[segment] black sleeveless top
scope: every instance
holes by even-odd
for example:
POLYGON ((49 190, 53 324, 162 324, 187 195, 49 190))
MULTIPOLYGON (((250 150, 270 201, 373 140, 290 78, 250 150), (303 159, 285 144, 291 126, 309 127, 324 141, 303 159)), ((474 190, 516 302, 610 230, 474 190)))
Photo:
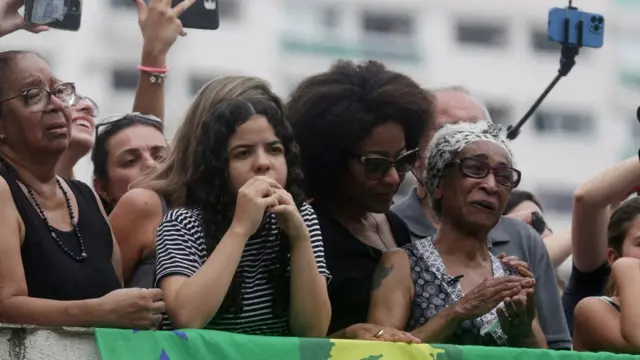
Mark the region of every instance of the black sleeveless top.
MULTIPOLYGON (((66 301, 92 299, 101 297, 108 293, 121 287, 111 261, 113 246, 112 234, 106 220, 102 214, 93 191, 84 183, 74 180, 65 180, 75 197, 78 205, 78 212, 75 216, 78 222, 78 228, 82 236, 88 257, 82 262, 76 261, 61 248, 52 237, 45 223, 16 180, 5 168, 0 168, 0 174, 8 184, 16 207, 25 227, 25 236, 21 248, 21 255, 29 297, 66 301)), ((55 233, 61 242, 74 254, 80 254, 80 247, 73 231, 62 231, 55 229, 55 233)))
MULTIPOLYGON (((369 306, 373 275, 376 267, 382 255, 382 251, 363 243, 335 218, 331 214, 325 207, 315 201, 310 204, 315 210, 322 234, 327 269, 332 276, 332 280, 328 284, 328 293, 332 309, 332 316, 328 333, 330 334, 358 323, 366 323, 369 306)), ((408 227, 400 217, 393 212, 389 211, 385 215, 388 221, 397 246, 401 247, 412 242, 408 227)))
MULTIPOLYGON (((127 287, 132 288, 153 288, 155 281, 156 253, 154 250, 139 262, 134 269, 131 278, 127 287)), ((168 210, 167 202, 164 197, 160 196, 160 198, 162 209, 162 216, 164 217, 168 210)))

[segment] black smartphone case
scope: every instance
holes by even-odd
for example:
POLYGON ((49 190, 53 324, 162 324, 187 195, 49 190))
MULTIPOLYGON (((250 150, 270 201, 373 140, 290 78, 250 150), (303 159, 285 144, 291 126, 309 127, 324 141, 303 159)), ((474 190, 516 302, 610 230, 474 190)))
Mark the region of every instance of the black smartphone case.
POLYGON ((547 227, 546 222, 541 214, 536 211, 532 213, 532 217, 530 225, 541 235, 543 234, 547 227))
MULTIPOLYGON (((219 4, 217 0, 196 0, 196 2, 181 15, 179 19, 180 19, 184 28, 188 28, 210 30, 216 30, 219 26, 219 4)), ((172 0, 172 6, 175 6, 185 0, 172 0)))

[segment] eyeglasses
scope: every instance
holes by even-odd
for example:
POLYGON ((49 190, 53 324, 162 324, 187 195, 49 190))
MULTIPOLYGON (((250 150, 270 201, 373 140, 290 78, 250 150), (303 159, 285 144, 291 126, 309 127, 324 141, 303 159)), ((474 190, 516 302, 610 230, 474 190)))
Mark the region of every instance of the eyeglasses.
POLYGON ((91 107, 92 111, 90 115, 91 117, 96 118, 99 116, 99 108, 96 102, 92 99, 86 96, 80 95, 78 95, 78 101, 76 105, 75 106, 79 108, 81 108, 82 103, 87 104, 91 107))
POLYGON ((413 167, 418 158, 419 153, 417 148, 403 153, 393 160, 379 155, 372 155, 358 156, 358 160, 363 164, 365 175, 369 180, 379 181, 387 174, 393 166, 399 174, 407 174, 413 167))
POLYGON ((493 173, 495 178, 496 183, 504 187, 511 188, 515 188, 519 185, 521 178, 521 173, 519 170, 506 166, 497 166, 493 167, 487 162, 480 159, 469 157, 465 157, 451 162, 446 166, 456 166, 462 175, 469 178, 480 179, 486 178, 491 173, 493 173))
POLYGON ((127 119, 135 119, 140 120, 144 122, 156 123, 162 126, 162 120, 155 116, 147 114, 143 114, 138 112, 123 114, 110 115, 100 120, 97 124, 95 128, 96 136, 98 136, 111 126, 120 121, 127 119))
POLYGON ((71 106, 76 105, 79 99, 76 93, 75 83, 67 82, 58 85, 51 90, 42 88, 34 88, 26 90, 16 95, 0 101, 0 104, 10 101, 17 98, 22 98, 25 105, 33 112, 44 112, 49 105, 52 96, 54 96, 66 105, 71 106))

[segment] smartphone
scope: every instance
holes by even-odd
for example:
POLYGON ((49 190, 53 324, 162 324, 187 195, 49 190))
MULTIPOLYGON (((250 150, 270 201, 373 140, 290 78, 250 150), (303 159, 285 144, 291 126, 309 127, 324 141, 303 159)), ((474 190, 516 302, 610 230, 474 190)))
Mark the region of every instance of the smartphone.
POLYGON ((25 0, 24 20, 28 23, 38 25, 45 25, 51 28, 70 31, 78 31, 81 25, 82 9, 82 0, 25 0))
MULTIPOLYGON (((184 28, 188 28, 210 30, 216 30, 219 26, 219 5, 218 0, 195 0, 197 1, 183 13, 179 18, 181 21, 184 28)), ((172 6, 175 6, 185 0, 172 0, 172 6)))
POLYGON ((545 231, 547 229, 547 225, 542 214, 536 211, 535 211, 531 213, 531 220, 530 225, 538 234, 542 235, 545 231))
POLYGON ((583 12, 577 9, 559 8, 553 8, 549 11, 548 26, 548 39, 552 41, 573 46, 581 46, 593 48, 599 48, 603 47, 605 22, 604 16, 600 14, 583 12), (568 19, 569 24, 567 33, 565 26, 565 19, 568 19), (579 36, 582 35, 582 41, 580 42, 579 36))

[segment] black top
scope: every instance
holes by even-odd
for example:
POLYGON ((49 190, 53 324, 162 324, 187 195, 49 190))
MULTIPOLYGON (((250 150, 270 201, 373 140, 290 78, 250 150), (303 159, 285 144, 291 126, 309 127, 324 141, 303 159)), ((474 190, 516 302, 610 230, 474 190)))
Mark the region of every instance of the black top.
MULTIPOLYGON (((132 288, 153 288, 155 281, 156 252, 156 251, 154 250, 141 260, 136 266, 133 271, 131 278, 127 287, 132 288)), ((160 196, 162 211, 162 217, 164 217, 168 211, 167 202, 164 197, 160 196)))
MULTIPOLYGON (((21 248, 21 255, 29 297, 66 301, 92 299, 101 297, 108 293, 121 287, 111 261, 113 246, 112 235, 109 226, 100 209, 93 191, 83 182, 72 180, 65 180, 75 197, 78 205, 78 212, 75 216, 78 222, 78 228, 82 236, 88 258, 80 262, 69 256, 53 239, 45 223, 16 180, 5 168, 0 168, 0 174, 8 184, 16 207, 25 227, 25 236, 21 248)), ((74 254, 80 254, 80 247, 73 231, 61 231, 55 228, 55 233, 61 242, 74 254)))
MULTIPOLYGON (((322 234, 327 268, 333 278, 328 284, 328 290, 332 311, 332 317, 329 329, 330 334, 354 324, 367 322, 373 273, 382 255, 381 251, 365 244, 360 241, 325 209, 320 205, 313 202, 312 204, 317 216, 322 234)), ((397 246, 401 247, 411 242, 409 230, 401 218, 391 211, 386 214, 397 246)))
POLYGON ((603 296, 607 282, 611 272, 610 266, 605 262, 600 267, 593 271, 589 272, 583 272, 578 270, 574 265, 567 285, 563 294, 562 300, 566 318, 570 333, 573 335, 574 325, 574 311, 579 301, 587 297, 598 296, 603 296))

